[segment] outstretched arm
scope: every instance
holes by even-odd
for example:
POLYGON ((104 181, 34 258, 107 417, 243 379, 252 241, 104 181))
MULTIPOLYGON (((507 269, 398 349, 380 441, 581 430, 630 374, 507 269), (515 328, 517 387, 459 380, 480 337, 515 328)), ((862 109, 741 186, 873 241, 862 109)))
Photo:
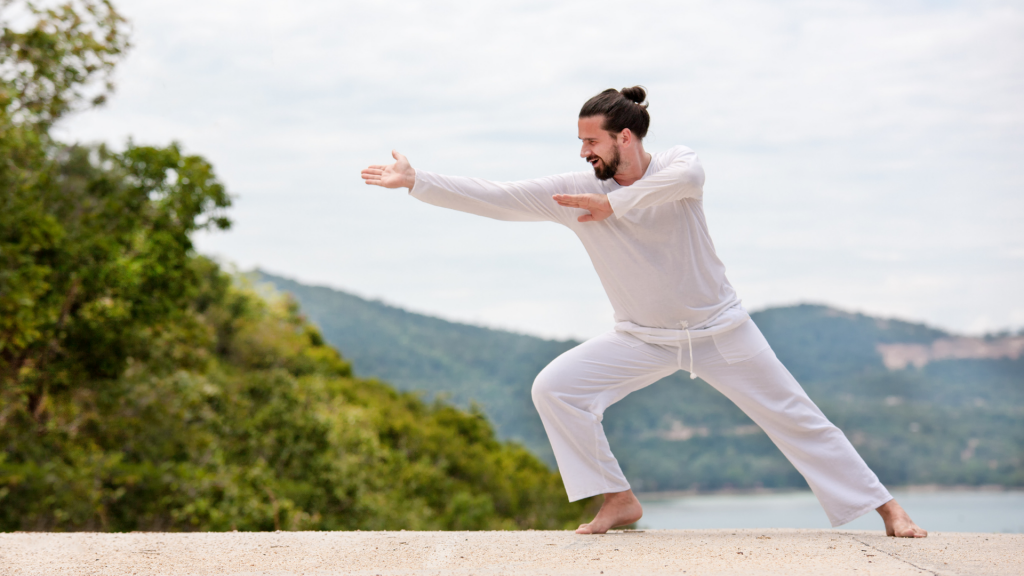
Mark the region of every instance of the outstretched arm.
POLYGON ((561 208, 552 200, 552 196, 567 191, 571 185, 571 174, 514 182, 494 182, 482 179, 448 176, 414 170, 404 155, 393 152, 396 163, 389 165, 373 165, 363 170, 361 175, 366 184, 392 188, 407 187, 413 197, 430 204, 501 220, 512 221, 551 221, 564 222, 572 216, 572 211, 561 208))
POLYGON ((390 165, 372 165, 362 171, 361 176, 366 184, 381 186, 387 188, 396 188, 405 187, 411 190, 414 186, 416 181, 416 173, 405 156, 393 150, 392 155, 396 162, 390 165))

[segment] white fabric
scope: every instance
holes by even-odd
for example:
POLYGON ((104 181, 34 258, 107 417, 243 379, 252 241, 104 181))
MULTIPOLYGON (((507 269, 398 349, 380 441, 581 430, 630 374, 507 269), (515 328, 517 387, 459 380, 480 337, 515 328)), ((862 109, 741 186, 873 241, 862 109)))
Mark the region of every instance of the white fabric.
MULTIPOLYGON (((833 526, 840 526, 884 504, 892 498, 841 431, 827 420, 773 353, 753 321, 748 320, 735 329, 692 341, 694 367, 704 380, 728 397, 763 429, 806 480, 820 502, 833 526)), ((604 410, 627 395, 685 368, 679 361, 680 351, 688 345, 686 341, 669 344, 652 344, 631 333, 612 331, 588 341, 562 354, 538 375, 532 389, 533 398, 554 451, 569 498, 573 501, 599 494, 629 490, 629 485, 611 451, 601 423, 604 410)))
POLYGON ((707 228, 702 205, 704 173, 694 151, 679 145, 663 153, 655 154, 643 178, 627 188, 620 186, 612 179, 600 182, 592 172, 566 174, 515 182, 494 182, 473 178, 442 176, 418 169, 411 196, 431 204, 501 220, 522 221, 552 221, 565 225, 577 234, 587 251, 613 307, 615 322, 630 322, 646 328, 678 329, 683 321, 691 332, 709 327, 725 329, 748 318, 745 313, 725 317, 735 323, 725 326, 716 323, 725 311, 741 304, 725 275, 725 267, 716 254, 707 228), (576 220, 585 210, 559 206, 551 197, 556 194, 585 194, 607 194, 615 214, 604 221, 580 223, 576 220))
POLYGON ((570 501, 630 488, 608 446, 600 420, 606 408, 627 395, 683 368, 701 377, 731 399, 763 429, 804 476, 822 504, 834 526, 844 523, 892 499, 844 436, 822 414, 778 360, 749 317, 725 275, 725 267, 717 257, 702 210, 704 172, 693 150, 679 145, 653 157, 642 179, 625 188, 613 180, 601 181, 591 172, 566 174, 515 182, 494 182, 473 178, 445 176, 419 170, 410 195, 430 204, 502 220, 558 222, 574 231, 586 248, 615 312, 616 328, 563 354, 540 373, 533 387, 533 397, 554 450, 570 501), (558 206, 553 194, 606 194, 615 215, 599 222, 577 222, 583 210, 558 206))
MULTIPOLYGON (((737 303, 706 324, 704 328, 697 330, 691 330, 686 321, 682 321, 678 330, 654 328, 641 326, 631 322, 618 322, 613 329, 617 331, 631 334, 648 343, 675 345, 686 339, 690 360, 688 369, 691 379, 698 378, 693 366, 692 339, 711 337, 717 334, 731 330, 749 320, 749 316, 743 308, 737 303)), ((685 369, 681 362, 683 347, 679 346, 680 369, 685 369)))

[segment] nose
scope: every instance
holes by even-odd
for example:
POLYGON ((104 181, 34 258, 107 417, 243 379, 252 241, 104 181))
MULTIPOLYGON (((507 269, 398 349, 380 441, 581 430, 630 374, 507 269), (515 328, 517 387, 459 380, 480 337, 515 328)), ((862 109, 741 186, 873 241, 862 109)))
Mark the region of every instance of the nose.
POLYGON ((591 155, 590 150, 586 144, 583 144, 581 147, 580 157, 585 158, 586 158, 591 155))

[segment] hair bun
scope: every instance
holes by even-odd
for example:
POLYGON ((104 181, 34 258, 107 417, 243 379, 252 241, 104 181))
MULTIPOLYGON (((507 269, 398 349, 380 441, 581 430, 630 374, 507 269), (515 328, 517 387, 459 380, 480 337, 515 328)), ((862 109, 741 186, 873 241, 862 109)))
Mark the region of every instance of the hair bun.
POLYGON ((616 134, 627 128, 636 136, 642 140, 646 135, 650 124, 650 118, 645 101, 646 95, 646 89, 640 86, 620 89, 609 88, 590 98, 582 107, 579 115, 580 119, 598 116, 602 116, 602 129, 612 134, 616 134))
POLYGON ((626 98, 638 104, 643 103, 646 98, 646 90, 641 86, 623 88, 620 92, 626 98))

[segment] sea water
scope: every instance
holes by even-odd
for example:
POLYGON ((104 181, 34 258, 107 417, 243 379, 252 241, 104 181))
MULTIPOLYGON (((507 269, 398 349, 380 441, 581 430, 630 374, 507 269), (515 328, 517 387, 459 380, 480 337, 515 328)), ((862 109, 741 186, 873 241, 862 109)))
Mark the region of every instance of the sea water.
MULTIPOLYGON (((644 507, 644 515, 637 527, 655 529, 771 528, 831 528, 826 515, 811 492, 800 492, 730 495, 690 495, 672 498, 658 495, 639 495, 644 507)), ((969 532, 1024 533, 1024 491, 916 491, 902 492, 894 489, 893 495, 918 525, 932 532, 969 532)), ((872 512, 839 528, 853 530, 883 530, 883 525, 879 516, 872 512)))

